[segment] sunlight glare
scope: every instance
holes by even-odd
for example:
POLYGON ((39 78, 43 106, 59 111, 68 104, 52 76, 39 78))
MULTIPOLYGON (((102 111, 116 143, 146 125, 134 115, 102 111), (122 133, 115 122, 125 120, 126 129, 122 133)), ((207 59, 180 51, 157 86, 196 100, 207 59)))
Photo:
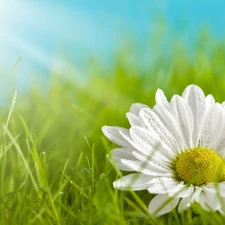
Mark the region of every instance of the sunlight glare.
POLYGON ((2 28, 2 26, 7 26, 8 23, 13 15, 13 13, 10 8, 11 8, 10 5, 11 1, 4 0, 0 0, 0 28, 2 28))
POLYGON ((12 0, 0 0, 0 39, 3 40, 5 39, 5 35, 10 28, 10 27, 12 23, 14 19, 15 21, 15 16, 16 12, 15 10, 17 7, 18 6, 14 0, 14 4, 12 0))

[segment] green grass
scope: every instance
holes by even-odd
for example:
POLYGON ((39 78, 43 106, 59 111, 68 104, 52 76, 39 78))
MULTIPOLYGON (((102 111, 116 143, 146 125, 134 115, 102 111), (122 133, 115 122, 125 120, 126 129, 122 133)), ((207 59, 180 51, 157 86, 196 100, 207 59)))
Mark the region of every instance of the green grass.
POLYGON ((187 224, 225 224, 225 218, 216 212, 209 213, 204 211, 196 204, 181 215, 174 211, 159 218, 154 218, 148 211, 147 207, 152 197, 147 191, 132 192, 113 189, 112 182, 124 173, 119 171, 110 164, 106 156, 115 146, 104 137, 101 131, 102 125, 111 125, 129 127, 125 115, 132 103, 137 102, 146 103, 152 107, 154 103, 154 96, 157 89, 162 87, 169 99, 174 94, 180 94, 187 85, 193 83, 200 85, 206 94, 212 93, 219 102, 225 100, 225 47, 220 43, 213 43, 210 47, 202 40, 190 60, 181 49, 171 49, 172 54, 170 59, 164 58, 159 58, 153 63, 145 66, 141 65, 139 57, 134 54, 132 59, 136 64, 130 63, 126 57, 130 52, 116 56, 113 66, 108 69, 102 69, 101 65, 96 67, 84 84, 78 84, 72 75, 65 78, 61 75, 52 74, 48 89, 43 92, 41 85, 33 87, 30 91, 18 93, 14 109, 10 106, 13 93, 10 89, 8 92, 9 96, 0 113, 1 130, 0 137, 0 224, 42 224, 55 225, 62 224, 91 225, 103 225, 154 224, 158 225, 187 224))

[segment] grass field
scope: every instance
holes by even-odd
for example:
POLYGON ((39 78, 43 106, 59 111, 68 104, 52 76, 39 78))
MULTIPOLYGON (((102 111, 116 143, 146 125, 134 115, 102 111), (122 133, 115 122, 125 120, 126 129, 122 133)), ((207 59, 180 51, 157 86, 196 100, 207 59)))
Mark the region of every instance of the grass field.
POLYGON ((103 225, 154 224, 158 225, 187 224, 225 224, 225 218, 218 213, 208 213, 201 209, 198 205, 194 205, 186 212, 179 214, 175 211, 159 218, 155 218, 149 214, 147 206, 153 196, 146 191, 132 192, 113 189, 112 182, 123 174, 111 165, 106 156, 114 146, 102 135, 101 126, 110 125, 129 127, 125 114, 133 102, 141 102, 153 107, 155 93, 158 87, 164 90, 169 99, 174 94, 180 94, 187 85, 193 83, 199 85, 206 94, 212 93, 218 102, 225 101, 225 45, 202 39, 197 45, 195 53, 189 58, 181 49, 173 49, 170 59, 160 57, 151 64, 142 66, 140 56, 133 55, 133 59, 137 64, 131 64, 126 56, 118 54, 110 69, 101 69, 101 65, 95 67, 84 84, 78 84, 75 77, 62 74, 51 74, 48 89, 43 92, 41 85, 34 86, 29 92, 18 92, 15 106, 12 102, 13 90, 9 89, 6 104, 1 108, 0 159, 0 224, 23 224, 54 225, 65 224, 88 225, 103 225))

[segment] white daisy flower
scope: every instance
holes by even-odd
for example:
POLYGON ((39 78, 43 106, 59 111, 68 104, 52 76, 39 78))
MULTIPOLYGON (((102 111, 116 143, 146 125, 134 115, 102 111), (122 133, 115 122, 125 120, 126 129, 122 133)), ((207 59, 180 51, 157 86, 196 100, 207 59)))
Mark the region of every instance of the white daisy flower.
POLYGON ((224 213, 225 195, 225 103, 220 104, 216 103, 212 95, 205 96, 201 88, 195 85, 190 85, 184 91, 182 96, 174 95, 169 103, 161 89, 157 90, 156 95, 156 105, 152 108, 142 104, 133 104, 127 114, 127 117, 131 125, 130 129, 108 126, 104 126, 102 129, 105 136, 120 147, 112 150, 109 159, 120 169, 126 171, 133 171, 137 172, 125 176, 117 180, 113 184, 114 187, 122 190, 147 190, 152 194, 156 194, 149 204, 149 211, 154 215, 159 216, 169 212, 178 206, 178 212, 185 210, 194 203, 198 203, 206 210, 215 210, 224 213))

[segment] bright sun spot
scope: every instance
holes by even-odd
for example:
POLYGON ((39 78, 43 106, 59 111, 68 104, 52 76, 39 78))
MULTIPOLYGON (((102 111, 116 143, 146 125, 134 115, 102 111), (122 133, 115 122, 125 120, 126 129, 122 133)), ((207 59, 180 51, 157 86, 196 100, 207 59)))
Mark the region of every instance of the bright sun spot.
POLYGON ((19 9, 19 5, 16 1, 8 0, 0 0, 0 41, 6 41, 8 32, 10 31, 11 26, 16 20, 17 13, 19 9))
POLYGON ((13 17, 13 14, 12 9, 14 9, 9 6, 12 4, 12 1, 2 0, 0 0, 0 28, 2 33, 2 27, 7 27, 7 26, 10 22, 13 17))
MULTIPOLYGON (((24 58, 24 62, 30 60, 45 68, 49 68, 52 66, 53 60, 57 61, 57 67, 61 68, 65 68, 65 61, 60 60, 56 60, 54 55, 54 43, 49 43, 46 48, 46 40, 58 40, 53 36, 54 32, 58 34, 59 29, 54 25, 61 21, 51 15, 53 7, 42 8, 42 5, 37 2, 13 0, 0 0, 0 59, 4 59, 8 61, 12 60, 13 62, 22 56, 24 58), (40 40, 36 37, 39 32, 40 40), (51 27, 53 29, 48 29, 51 27)), ((53 8, 59 12, 61 12, 57 5, 53 8)), ((69 21, 66 15, 64 21, 69 21)))

